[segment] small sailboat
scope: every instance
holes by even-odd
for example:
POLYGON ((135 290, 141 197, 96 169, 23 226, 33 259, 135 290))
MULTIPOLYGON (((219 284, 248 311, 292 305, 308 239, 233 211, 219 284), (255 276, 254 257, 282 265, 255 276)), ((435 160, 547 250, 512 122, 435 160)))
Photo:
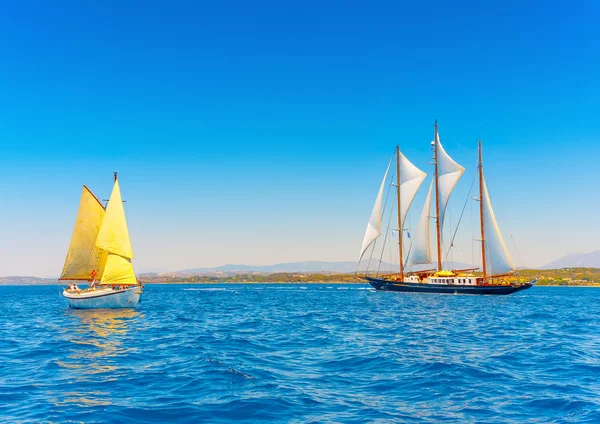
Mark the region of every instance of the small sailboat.
POLYGON ((72 308, 86 309, 99 308, 133 308, 139 303, 143 290, 141 283, 137 281, 131 261, 133 256, 117 174, 115 172, 113 189, 106 209, 94 194, 84 185, 72 238, 62 273, 59 280, 69 282, 68 286, 62 293, 72 308), (76 282, 88 282, 87 288, 79 288, 76 282))
MULTIPOLYGON (((523 282, 517 274, 498 227, 483 174, 481 140, 479 144, 478 176, 479 180, 479 206, 482 262, 480 275, 475 274, 477 267, 459 270, 444 270, 442 266, 442 233, 446 209, 451 194, 465 170, 447 154, 439 140, 437 121, 434 127, 434 139, 433 143, 435 174, 413 235, 407 258, 403 254, 403 236, 407 212, 420 186, 426 177, 425 173, 416 167, 396 147, 396 180, 394 184, 397 201, 397 223, 399 262, 399 273, 372 276, 366 275, 359 277, 369 282, 375 289, 388 291, 465 294, 505 295, 528 289, 538 281, 523 282), (406 266, 433 264, 430 243, 430 218, 435 218, 437 250, 437 268, 419 271, 407 272, 406 266), (432 193, 435 197, 435 216, 430 216, 432 193)), ((382 232, 383 195, 393 157, 384 176, 367 228, 360 253, 359 264, 368 249, 375 244, 382 232)))

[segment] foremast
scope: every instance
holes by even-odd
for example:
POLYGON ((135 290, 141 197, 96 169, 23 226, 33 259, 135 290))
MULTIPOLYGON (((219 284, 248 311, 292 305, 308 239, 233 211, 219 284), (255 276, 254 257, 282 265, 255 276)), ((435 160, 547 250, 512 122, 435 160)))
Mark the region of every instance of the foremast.
POLYGON ((403 226, 401 214, 401 190, 400 157, 400 149, 398 144, 396 147, 396 162, 397 168, 396 173, 397 177, 397 209, 398 231, 399 260, 399 272, 401 281, 405 280, 404 279, 403 252, 403 226))
POLYGON ((437 120, 435 120, 434 129, 434 156, 435 178, 435 184, 436 224, 437 255, 437 270, 440 271, 442 270, 441 243, 440 213, 439 202, 439 182, 438 159, 438 127, 437 120))
POLYGON ((486 284, 487 280, 486 258, 485 239, 485 232, 484 211, 483 188, 483 181, 482 158, 482 144, 480 139, 478 142, 478 163, 479 185, 479 198, 480 220, 482 263, 483 283, 486 284))

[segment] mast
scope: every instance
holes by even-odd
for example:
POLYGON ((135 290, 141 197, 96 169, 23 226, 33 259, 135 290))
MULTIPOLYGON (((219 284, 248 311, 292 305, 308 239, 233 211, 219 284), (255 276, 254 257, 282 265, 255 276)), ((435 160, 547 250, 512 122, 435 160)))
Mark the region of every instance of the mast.
POLYGON ((440 221, 439 198, 439 184, 438 161, 438 127, 437 120, 435 120, 434 131, 434 150, 435 172, 435 188, 436 210, 436 229, 437 245, 438 271, 442 271, 441 246, 441 236, 440 221))
POLYGON ((485 239, 484 216, 483 183, 482 160, 482 151, 481 140, 479 140, 479 144, 478 149, 479 153, 478 160, 479 184, 480 221, 481 237, 482 261, 483 282, 485 285, 487 278, 486 262, 485 247, 485 239))
POLYGON ((403 232, 401 218, 401 191, 400 160, 400 150, 398 145, 396 146, 397 172, 397 201, 398 229, 399 261, 399 268, 401 281, 405 280, 404 279, 403 260, 403 232))

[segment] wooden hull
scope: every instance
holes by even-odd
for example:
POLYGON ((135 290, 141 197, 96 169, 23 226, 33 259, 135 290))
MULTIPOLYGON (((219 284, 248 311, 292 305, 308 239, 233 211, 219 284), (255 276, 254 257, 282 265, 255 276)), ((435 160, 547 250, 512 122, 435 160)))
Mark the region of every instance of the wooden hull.
POLYGON ((405 282, 394 282, 378 278, 366 277, 364 279, 370 283, 376 290, 416 293, 458 294, 485 295, 507 295, 528 289, 536 284, 537 280, 519 285, 488 285, 484 286, 464 285, 436 284, 415 283, 405 282))
POLYGON ((108 308, 112 309, 119 308, 134 308, 140 301, 143 290, 140 286, 133 286, 128 288, 119 290, 114 290, 110 288, 88 291, 84 291, 77 293, 67 291, 63 291, 63 295, 67 300, 71 308, 82 309, 87 309, 108 308))

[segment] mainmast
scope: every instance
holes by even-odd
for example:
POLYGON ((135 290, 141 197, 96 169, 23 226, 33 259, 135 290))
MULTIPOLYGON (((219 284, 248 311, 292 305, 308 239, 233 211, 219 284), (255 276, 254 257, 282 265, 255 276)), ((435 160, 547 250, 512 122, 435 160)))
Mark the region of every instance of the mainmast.
POLYGON ((483 183, 482 160, 482 151, 481 140, 479 140, 479 146, 478 150, 479 154, 478 161, 479 183, 479 192, 480 214, 481 243, 482 255, 482 262, 483 282, 485 285, 487 278, 486 262, 485 245, 485 238, 484 215, 483 183))
POLYGON ((442 270, 441 243, 440 217, 439 200, 439 184, 438 161, 438 127, 437 120, 435 120, 434 131, 434 150, 435 172, 435 188, 436 210, 436 229, 437 245, 438 271, 442 270))
POLYGON ((399 260, 399 264, 400 278, 402 282, 404 280, 403 261, 403 232, 401 218, 401 190, 400 159, 400 151, 399 146, 396 146, 396 150, 397 168, 396 172, 397 178, 397 200, 398 230, 399 260))

